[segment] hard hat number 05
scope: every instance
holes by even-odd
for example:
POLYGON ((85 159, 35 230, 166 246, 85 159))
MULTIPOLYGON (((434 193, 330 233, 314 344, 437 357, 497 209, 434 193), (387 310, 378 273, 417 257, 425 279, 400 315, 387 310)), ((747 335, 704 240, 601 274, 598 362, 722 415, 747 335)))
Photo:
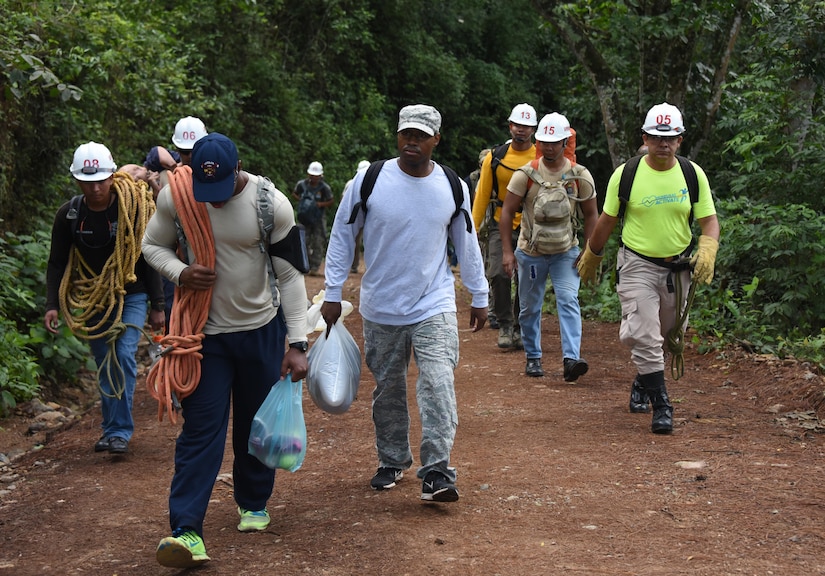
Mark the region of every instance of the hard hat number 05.
POLYGON ((660 115, 656 116, 656 123, 659 124, 670 125, 672 120, 670 113, 665 115, 660 115))

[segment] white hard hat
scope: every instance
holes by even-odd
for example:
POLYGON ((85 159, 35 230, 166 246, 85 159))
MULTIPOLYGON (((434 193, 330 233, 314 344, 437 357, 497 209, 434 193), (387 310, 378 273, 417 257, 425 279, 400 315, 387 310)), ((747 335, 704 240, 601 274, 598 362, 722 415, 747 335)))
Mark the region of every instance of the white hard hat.
POLYGON ((515 105, 507 121, 522 125, 533 126, 537 126, 537 115, 535 109, 530 105, 526 103, 515 105))
POLYGON ((569 122, 565 116, 559 113, 554 112, 544 116, 539 123, 535 136, 536 140, 542 142, 557 142, 568 138, 572 135, 569 122))
POLYGON ((316 161, 314 161, 309 164, 308 170, 307 168, 307 173, 312 176, 318 176, 323 175, 323 167, 321 163, 316 161))
POLYGON ((369 167, 371 163, 367 160, 363 160, 358 163, 357 167, 357 171, 360 171, 365 169, 369 167))
POLYGON ((662 136, 674 136, 679 135, 685 132, 682 114, 676 106, 663 102, 652 107, 648 112, 641 130, 648 134, 662 136))
POLYGON ((188 116, 179 120, 176 125, 172 139, 172 143, 180 150, 192 150, 196 141, 208 134, 204 124, 199 118, 188 116))
POLYGON ((101 181, 110 177, 117 169, 117 167, 108 148, 102 144, 91 141, 81 145, 75 150, 72 163, 70 167, 70 172, 77 180, 90 182, 95 181, 101 181))

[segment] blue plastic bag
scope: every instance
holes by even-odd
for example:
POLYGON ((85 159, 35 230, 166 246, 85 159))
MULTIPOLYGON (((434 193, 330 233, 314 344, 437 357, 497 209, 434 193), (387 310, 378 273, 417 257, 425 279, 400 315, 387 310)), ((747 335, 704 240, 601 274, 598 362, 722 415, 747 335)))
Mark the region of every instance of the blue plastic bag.
POLYGON ((275 383, 253 419, 248 442, 248 452, 272 470, 278 468, 292 472, 297 471, 302 465, 306 452, 307 435, 302 406, 302 381, 293 382, 288 374, 286 378, 275 383))

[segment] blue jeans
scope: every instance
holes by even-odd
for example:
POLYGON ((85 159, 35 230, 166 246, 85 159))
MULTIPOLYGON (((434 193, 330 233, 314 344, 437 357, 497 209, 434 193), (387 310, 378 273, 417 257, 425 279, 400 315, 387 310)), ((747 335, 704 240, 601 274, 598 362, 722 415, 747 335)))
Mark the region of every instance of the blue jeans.
POLYGON ((410 418, 407 400, 407 376, 411 355, 414 354, 418 370, 416 397, 422 429, 420 449, 421 466, 417 471, 417 477, 423 478, 432 470, 440 472, 452 482, 456 480, 455 468, 448 465, 458 423, 454 383, 454 371, 458 361, 458 333, 456 313, 441 313, 413 325, 398 326, 379 324, 363 319, 365 360, 376 381, 372 406, 379 466, 407 470, 413 462, 409 436, 410 418))
POLYGON ((519 319, 526 358, 541 358, 541 316, 548 275, 551 281, 555 293, 560 330, 563 358, 579 359, 582 330, 582 325, 578 294, 580 279, 574 264, 580 252, 579 247, 574 247, 564 253, 549 255, 529 256, 520 249, 515 250, 518 268, 520 310, 519 319))
MULTIPOLYGON (((101 399, 103 437, 119 437, 128 441, 132 437, 134 426, 132 415, 132 405, 136 379, 137 365, 135 357, 139 340, 142 334, 140 329, 129 326, 115 342, 116 357, 123 374, 113 363, 100 370, 99 384, 101 399), (122 391, 121 398, 115 397, 122 391)), ((147 314, 147 295, 143 293, 125 295, 121 322, 125 324, 144 328, 147 314)), ((105 338, 99 338, 88 341, 98 367, 103 365, 110 347, 105 338)))

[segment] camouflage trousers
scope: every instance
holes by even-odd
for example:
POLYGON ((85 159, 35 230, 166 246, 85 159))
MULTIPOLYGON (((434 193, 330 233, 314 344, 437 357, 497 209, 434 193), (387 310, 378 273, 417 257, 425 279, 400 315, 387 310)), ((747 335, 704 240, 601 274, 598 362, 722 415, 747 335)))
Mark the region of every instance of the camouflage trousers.
POLYGON ((456 478, 455 469, 448 465, 458 422, 454 383, 454 370, 458 362, 458 333, 456 313, 441 313, 413 325, 396 326, 363 321, 365 355, 366 363, 375 378, 376 386, 373 395, 372 410, 379 466, 406 470, 412 466, 413 460, 410 444, 410 417, 407 399, 407 376, 412 355, 419 371, 415 390, 422 430, 420 449, 421 466, 417 469, 417 477, 422 478, 431 470, 438 471, 454 482, 456 478))

